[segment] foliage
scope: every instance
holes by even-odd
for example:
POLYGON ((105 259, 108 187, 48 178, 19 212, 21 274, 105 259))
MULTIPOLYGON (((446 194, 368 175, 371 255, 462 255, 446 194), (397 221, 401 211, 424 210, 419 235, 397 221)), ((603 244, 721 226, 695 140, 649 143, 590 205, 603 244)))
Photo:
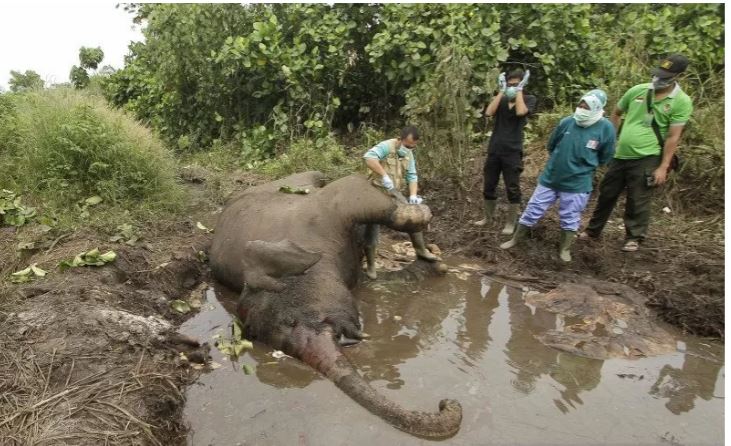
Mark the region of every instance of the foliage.
POLYGON ((71 69, 69 77, 73 86, 77 89, 82 89, 88 86, 90 79, 87 71, 83 68, 74 65, 71 69))
MULTIPOLYGON (((723 67, 723 4, 390 4, 346 5, 133 4, 126 7, 144 27, 145 41, 132 44, 125 68, 111 75, 104 89, 111 102, 134 113, 136 117, 154 128, 181 153, 225 148, 227 164, 233 157, 238 165, 255 169, 264 159, 267 171, 278 174, 325 161, 317 159, 323 147, 333 147, 332 154, 343 154, 329 134, 352 132, 363 123, 381 128, 398 128, 408 120, 422 126, 425 133, 420 159, 422 176, 447 175, 463 189, 464 162, 479 148, 475 135, 483 121, 475 114, 493 95, 497 73, 519 66, 531 70, 530 92, 539 98, 539 112, 571 109, 581 93, 596 86, 609 91, 609 111, 624 91, 636 83, 648 81, 650 67, 669 52, 684 52, 692 62, 683 85, 696 101, 696 116, 711 116, 704 100, 713 81, 723 67), (456 68, 444 62, 450 56, 461 61, 456 68)), ((707 131, 688 134, 689 155, 703 158, 699 166, 712 162, 721 169, 722 147, 707 131)), ((528 141, 552 130, 553 123, 535 116, 528 132, 528 141)), ((718 191, 720 174, 715 172, 713 189, 718 191)), ((707 122, 699 120, 690 127, 703 128, 707 122)), ((681 176, 698 170, 689 164, 681 176)))
POLYGON ((277 157, 262 164, 260 170, 269 175, 279 178, 298 172, 310 170, 319 170, 331 178, 338 178, 356 172, 363 165, 359 156, 353 156, 357 153, 349 154, 331 134, 327 136, 315 139, 305 138, 299 138, 293 141, 286 151, 277 157))
POLYGON ((457 46, 443 48, 438 55, 437 67, 424 81, 411 88, 407 94, 407 103, 404 109, 404 114, 421 129, 425 143, 418 151, 419 164, 433 175, 454 180, 460 189, 464 189, 469 157, 473 155, 476 147, 472 140, 474 122, 480 113, 472 107, 470 99, 471 90, 469 81, 472 73, 471 65, 468 57, 459 50, 457 46))
MULTIPOLYGON (((87 87, 90 83, 90 77, 87 70, 90 69, 96 70, 101 61, 103 60, 104 54, 100 47, 94 48, 80 47, 79 54, 80 66, 74 65, 71 69, 69 77, 73 86, 77 89, 82 89, 87 87)), ((114 71, 110 66, 106 66, 102 69, 105 70, 104 76, 110 75, 114 71)))
POLYGON ((100 47, 94 48, 81 47, 79 51, 79 58, 81 67, 85 69, 91 69, 96 70, 98 66, 104 58, 104 53, 100 47))
POLYGON ((0 96, 0 147, 5 148, 0 153, 0 163, 4 168, 4 175, 0 176, 0 187, 22 192, 42 204, 49 212, 61 212, 76 221, 89 218, 86 201, 89 197, 98 196, 106 207, 124 210, 129 207, 136 212, 169 211, 179 208, 183 197, 180 187, 175 180, 175 162, 157 139, 148 131, 120 112, 111 110, 97 97, 67 89, 55 89, 34 93, 12 94, 0 96), (82 206, 75 206, 81 200, 82 206))
POLYGON ((44 83, 39 74, 32 70, 27 70, 23 73, 11 70, 11 77, 9 81, 9 87, 11 92, 19 92, 27 90, 36 90, 44 88, 44 83))
POLYGON ((22 198, 12 191, 3 189, 0 192, 0 216, 2 216, 1 222, 6 225, 14 226, 18 227, 22 226, 36 215, 36 208, 25 206, 22 203, 22 198))

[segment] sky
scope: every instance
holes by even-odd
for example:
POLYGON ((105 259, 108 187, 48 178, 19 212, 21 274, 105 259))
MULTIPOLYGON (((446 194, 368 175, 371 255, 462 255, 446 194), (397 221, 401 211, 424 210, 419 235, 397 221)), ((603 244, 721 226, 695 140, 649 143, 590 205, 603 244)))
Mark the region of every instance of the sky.
POLYGON ((125 57, 130 42, 143 40, 140 28, 132 23, 132 15, 114 7, 118 2, 101 1, 93 2, 57 2, 51 3, 11 0, 0 5, 0 89, 7 91, 11 70, 21 71, 34 70, 48 83, 68 82, 71 66, 79 64, 78 54, 80 46, 101 47, 104 52, 104 59, 100 66, 110 65, 116 69, 123 67, 125 57))

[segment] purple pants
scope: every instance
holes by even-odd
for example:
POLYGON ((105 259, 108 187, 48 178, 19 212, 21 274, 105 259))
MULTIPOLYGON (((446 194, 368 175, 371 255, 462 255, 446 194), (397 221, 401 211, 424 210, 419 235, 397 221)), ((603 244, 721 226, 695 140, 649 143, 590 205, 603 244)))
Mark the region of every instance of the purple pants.
POLYGON ((590 193, 577 193, 561 192, 544 186, 539 184, 535 190, 518 222, 526 227, 532 227, 537 224, 551 206, 558 200, 559 202, 559 209, 560 225, 562 230, 575 231, 579 230, 581 214, 587 205, 590 193))

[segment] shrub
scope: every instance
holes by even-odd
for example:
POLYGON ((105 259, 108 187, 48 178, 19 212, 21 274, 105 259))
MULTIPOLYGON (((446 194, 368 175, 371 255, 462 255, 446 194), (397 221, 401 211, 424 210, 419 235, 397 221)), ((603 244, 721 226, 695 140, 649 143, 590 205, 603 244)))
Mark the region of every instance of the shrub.
POLYGON ((180 206, 182 199, 182 190, 175 180, 175 162, 169 153, 150 132, 119 111, 110 110, 100 98, 65 88, 46 91, 3 96, 0 108, 0 147, 4 147, 0 159, 5 174, 0 179, 0 187, 29 194, 50 209, 65 210, 90 196, 100 196, 106 205, 112 205, 122 209, 172 210, 180 206))

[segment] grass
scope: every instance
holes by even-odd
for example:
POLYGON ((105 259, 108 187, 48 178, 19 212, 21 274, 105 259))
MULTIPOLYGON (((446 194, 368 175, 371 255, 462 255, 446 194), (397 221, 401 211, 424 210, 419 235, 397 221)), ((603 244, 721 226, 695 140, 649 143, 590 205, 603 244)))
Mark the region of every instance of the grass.
POLYGON ((39 207, 42 213, 55 219, 61 227, 95 226, 111 227, 134 220, 150 220, 180 210, 185 200, 184 190, 176 179, 177 163, 173 156, 151 132, 120 111, 109 108, 100 96, 65 88, 18 94, 0 95, 0 161, 6 174, 0 178, 0 188, 9 189, 23 195, 24 201, 39 207), (84 200, 96 195, 103 199, 102 203, 92 208, 84 207, 84 200))

